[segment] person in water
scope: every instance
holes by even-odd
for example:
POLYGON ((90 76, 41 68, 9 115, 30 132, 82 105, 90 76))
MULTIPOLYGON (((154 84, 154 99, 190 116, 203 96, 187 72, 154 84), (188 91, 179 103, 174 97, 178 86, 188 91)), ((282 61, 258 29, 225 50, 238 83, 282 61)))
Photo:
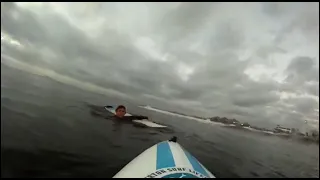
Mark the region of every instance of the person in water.
POLYGON ((139 116, 135 115, 129 116, 125 116, 126 112, 126 107, 122 105, 120 105, 116 108, 115 112, 115 116, 114 117, 119 120, 129 120, 127 121, 138 120, 147 119, 148 121, 148 117, 146 116, 139 116))

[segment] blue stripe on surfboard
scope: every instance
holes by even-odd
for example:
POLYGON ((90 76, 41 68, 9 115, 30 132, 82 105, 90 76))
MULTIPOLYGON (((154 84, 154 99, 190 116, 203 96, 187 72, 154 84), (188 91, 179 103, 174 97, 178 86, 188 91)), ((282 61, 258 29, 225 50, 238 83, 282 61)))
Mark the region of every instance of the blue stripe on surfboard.
POLYGON ((171 151, 169 143, 165 141, 166 142, 162 142, 157 145, 157 154, 156 165, 156 169, 158 169, 170 167, 175 167, 175 164, 172 152, 171 151))
POLYGON ((198 160, 194 157, 188 152, 184 149, 183 150, 184 152, 192 166, 194 170, 208 177, 209 177, 208 173, 206 171, 201 165, 198 160))

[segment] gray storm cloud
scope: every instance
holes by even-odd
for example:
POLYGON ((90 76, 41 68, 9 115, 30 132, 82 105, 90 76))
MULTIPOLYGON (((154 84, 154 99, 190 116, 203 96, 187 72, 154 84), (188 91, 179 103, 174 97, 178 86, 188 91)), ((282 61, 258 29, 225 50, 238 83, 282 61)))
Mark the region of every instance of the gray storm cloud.
POLYGON ((10 3, 1 3, 1 34, 6 34, 22 44, 23 48, 17 49, 2 42, 1 53, 33 66, 49 69, 64 76, 112 90, 133 98, 137 102, 200 116, 221 116, 232 117, 258 125, 273 127, 277 124, 298 128, 303 125, 305 120, 311 121, 310 125, 317 126, 319 114, 319 3, 10 3))

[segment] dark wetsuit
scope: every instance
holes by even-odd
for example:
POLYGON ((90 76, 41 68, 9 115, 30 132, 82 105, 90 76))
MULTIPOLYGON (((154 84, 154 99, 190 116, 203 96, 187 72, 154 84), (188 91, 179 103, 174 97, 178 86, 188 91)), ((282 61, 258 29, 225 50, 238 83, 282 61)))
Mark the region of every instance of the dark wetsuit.
POLYGON ((124 121, 140 120, 144 119, 148 119, 148 117, 146 116, 132 115, 134 116, 125 116, 122 118, 116 117, 118 116, 113 116, 112 119, 124 121))
POLYGON ((125 116, 122 118, 120 118, 114 115, 110 115, 111 113, 107 111, 106 111, 104 106, 88 105, 91 109, 91 114, 97 116, 101 116, 108 119, 112 119, 122 121, 128 121, 137 120, 148 119, 148 117, 144 116, 135 115, 129 116, 125 116))

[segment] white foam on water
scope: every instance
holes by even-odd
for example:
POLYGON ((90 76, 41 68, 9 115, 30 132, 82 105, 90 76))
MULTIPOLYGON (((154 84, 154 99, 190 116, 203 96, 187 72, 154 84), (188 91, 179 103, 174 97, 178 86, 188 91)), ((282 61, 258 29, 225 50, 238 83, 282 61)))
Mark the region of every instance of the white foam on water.
MULTIPOLYGON (((199 122, 208 124, 212 125, 229 126, 235 126, 237 125, 231 124, 225 124, 217 122, 210 121, 209 119, 202 119, 189 116, 178 114, 170 112, 163 110, 157 109, 150 106, 140 106, 138 107, 143 108, 149 110, 154 111, 165 114, 173 116, 180 117, 187 119, 194 120, 199 122)), ((248 127, 242 127, 248 130, 253 131, 265 133, 275 135, 275 133, 268 131, 262 131, 258 130, 248 127)))
POLYGON ((165 114, 173 116, 180 117, 187 119, 193 120, 203 123, 214 125, 224 125, 226 124, 215 122, 213 122, 208 119, 202 119, 194 117, 178 114, 170 112, 163 110, 158 109, 148 106, 140 106, 138 107, 143 108, 149 110, 154 111, 165 114))

